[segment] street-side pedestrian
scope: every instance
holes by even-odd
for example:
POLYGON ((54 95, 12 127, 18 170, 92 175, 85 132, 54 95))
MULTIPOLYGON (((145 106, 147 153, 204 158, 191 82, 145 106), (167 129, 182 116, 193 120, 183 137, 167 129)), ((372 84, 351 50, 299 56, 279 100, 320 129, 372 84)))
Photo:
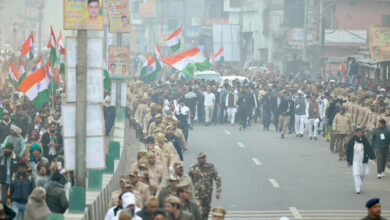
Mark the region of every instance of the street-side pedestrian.
POLYGON ((386 126, 386 122, 384 119, 380 119, 378 123, 378 127, 374 129, 371 142, 373 147, 374 147, 376 156, 377 158, 377 178, 380 179, 384 177, 384 173, 387 160, 389 152, 390 138, 390 131, 386 126))
POLYGON ((368 159, 375 160, 375 155, 372 148, 367 139, 364 135, 363 130, 364 129, 358 128, 355 131, 355 135, 351 138, 347 145, 347 163, 348 167, 352 166, 352 171, 354 179, 355 185, 355 190, 357 194, 360 194, 362 184, 364 177, 368 172, 368 159))

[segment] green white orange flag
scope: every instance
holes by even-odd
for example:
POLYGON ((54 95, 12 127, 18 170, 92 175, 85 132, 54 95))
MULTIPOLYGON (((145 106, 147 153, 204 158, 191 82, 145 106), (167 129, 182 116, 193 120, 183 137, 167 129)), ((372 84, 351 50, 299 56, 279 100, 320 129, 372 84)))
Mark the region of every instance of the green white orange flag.
POLYGON ((224 61, 224 57, 223 52, 224 50, 222 46, 220 49, 216 54, 214 60, 215 63, 222 62, 224 61))
POLYGON ((26 72, 23 65, 22 60, 20 57, 19 64, 19 72, 20 78, 19 76, 18 86, 20 85, 25 78, 26 76, 26 72))
POLYGON ((51 66, 55 66, 55 64, 57 61, 57 44, 53 29, 51 26, 50 44, 50 48, 49 46, 50 52, 50 64, 51 66))
POLYGON ((147 56, 145 61, 141 70, 140 77, 140 78, 142 81, 146 81, 146 77, 148 72, 149 56, 147 56))
POLYGON ((180 43, 182 36, 182 26, 180 26, 177 30, 170 35, 166 41, 166 44, 171 48, 172 52, 176 52, 180 47, 181 41, 180 43))
POLYGON ((41 109, 43 104, 49 101, 49 91, 48 91, 50 83, 50 76, 47 75, 45 71, 44 66, 40 65, 39 69, 35 64, 36 67, 31 69, 36 69, 36 70, 26 77, 26 79, 22 82, 18 88, 18 90, 27 96, 38 109, 39 110, 41 109))
POLYGON ((183 53, 173 57, 168 57, 163 59, 163 62, 182 72, 188 76, 189 77, 193 77, 195 68, 199 71, 203 71, 208 69, 211 66, 209 60, 205 58, 198 47, 189 50, 183 53))
POLYGON ((25 42, 22 46, 21 51, 22 54, 26 56, 29 54, 29 58, 32 59, 33 57, 34 41, 33 34, 31 33, 25 42))
POLYGON ((58 55, 60 67, 60 71, 61 77, 64 77, 65 71, 65 56, 66 54, 63 42, 62 35, 62 31, 60 31, 60 33, 59 37, 57 41, 59 54, 58 55))
POLYGON ((12 60, 9 60, 9 72, 10 78, 14 85, 16 86, 18 84, 20 76, 19 72, 15 65, 10 61, 12 60))

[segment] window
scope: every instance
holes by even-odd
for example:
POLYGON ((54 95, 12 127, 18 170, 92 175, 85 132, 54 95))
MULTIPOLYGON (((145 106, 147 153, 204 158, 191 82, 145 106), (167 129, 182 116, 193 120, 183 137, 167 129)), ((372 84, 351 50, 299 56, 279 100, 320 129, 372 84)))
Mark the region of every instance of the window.
POLYGON ((305 27, 304 26, 305 5, 305 0, 285 0, 284 21, 284 25, 288 27, 301 28, 305 27))

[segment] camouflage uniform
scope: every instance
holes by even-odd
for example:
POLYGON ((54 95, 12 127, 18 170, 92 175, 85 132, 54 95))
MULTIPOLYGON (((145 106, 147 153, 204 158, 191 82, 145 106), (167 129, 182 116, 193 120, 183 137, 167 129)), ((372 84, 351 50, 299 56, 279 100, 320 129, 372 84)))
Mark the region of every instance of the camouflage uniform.
POLYGON ((190 168, 189 175, 192 179, 195 189, 196 198, 200 202, 200 206, 203 219, 207 220, 211 208, 210 206, 212 197, 213 185, 213 180, 216 182, 217 192, 221 192, 221 185, 222 187, 221 179, 214 165, 206 162, 205 164, 198 164, 200 163, 194 165, 190 168))

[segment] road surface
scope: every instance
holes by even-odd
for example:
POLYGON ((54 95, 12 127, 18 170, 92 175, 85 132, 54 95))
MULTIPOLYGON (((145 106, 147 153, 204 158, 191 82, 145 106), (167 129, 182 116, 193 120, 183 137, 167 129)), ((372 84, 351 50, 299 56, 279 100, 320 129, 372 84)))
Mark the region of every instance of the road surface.
POLYGON ((197 125, 189 134, 189 151, 184 154, 186 173, 192 164, 196 163, 196 157, 199 152, 204 152, 208 155, 207 160, 216 166, 222 179, 222 196, 220 200, 213 198, 212 207, 219 205, 225 207, 228 212, 227 219, 278 219, 283 216, 295 219, 358 219, 366 215, 365 202, 371 198, 380 196, 383 209, 382 213, 386 217, 390 217, 390 204, 390 173, 386 172, 387 176, 381 180, 376 179, 376 167, 370 162, 370 173, 364 180, 361 195, 355 194, 352 169, 348 168, 345 161, 339 162, 337 156, 329 152, 329 144, 321 137, 316 141, 309 141, 307 137, 297 138, 293 135, 287 135, 286 139, 281 139, 279 133, 274 131, 263 131, 258 123, 244 131, 239 131, 238 126, 218 125, 208 127, 197 125))

